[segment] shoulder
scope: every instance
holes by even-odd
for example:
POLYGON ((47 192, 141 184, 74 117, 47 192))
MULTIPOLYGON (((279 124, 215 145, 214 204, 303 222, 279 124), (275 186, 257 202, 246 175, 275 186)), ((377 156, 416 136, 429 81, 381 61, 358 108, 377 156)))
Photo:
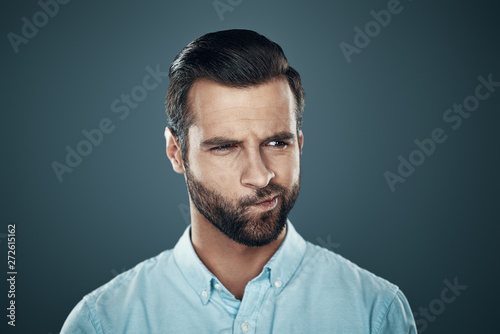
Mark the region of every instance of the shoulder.
POLYGON ((374 292, 387 292, 391 295, 395 295, 398 289, 396 285, 381 277, 380 277, 345 258, 341 255, 325 248, 306 241, 307 245, 307 260, 306 266, 310 266, 313 270, 317 271, 324 275, 330 275, 330 279, 337 284, 341 283, 354 288, 363 288, 363 290, 370 290, 374 292))
POLYGON ((329 305, 333 305, 332 309, 341 309, 348 313, 353 321, 362 322, 368 320, 367 326, 374 333, 393 333, 395 328, 408 330, 404 333, 412 333, 415 327, 413 318, 409 304, 403 293, 398 286, 381 277, 361 267, 340 255, 325 248, 307 242, 307 250, 302 267, 304 278, 314 283, 316 289, 320 288, 323 300, 327 300, 329 305))
POLYGON ((141 305, 140 299, 146 299, 153 294, 160 284, 164 284, 166 278, 169 279, 167 273, 173 269, 173 264, 172 248, 153 257, 141 262, 134 267, 118 275, 108 282, 84 296, 80 302, 75 306, 67 318, 63 326, 61 333, 102 333, 101 319, 105 318, 109 319, 116 314, 124 315, 133 311, 134 305, 141 305))
POLYGON ((168 271, 169 265, 173 260, 172 255, 172 249, 169 249, 153 257, 141 262, 134 267, 118 275, 107 283, 96 289, 83 298, 91 300, 100 300, 105 299, 109 295, 114 295, 119 296, 124 294, 122 293, 130 293, 130 290, 136 291, 146 289, 157 283, 158 279, 162 278, 168 271))

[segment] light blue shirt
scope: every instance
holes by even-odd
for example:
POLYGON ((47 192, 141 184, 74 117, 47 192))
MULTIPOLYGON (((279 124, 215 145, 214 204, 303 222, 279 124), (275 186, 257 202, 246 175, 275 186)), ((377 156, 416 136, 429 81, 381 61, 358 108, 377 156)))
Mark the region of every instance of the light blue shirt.
POLYGON ((337 254, 306 241, 297 233, 290 221, 287 221, 287 233, 280 247, 264 267, 261 273, 247 284, 242 301, 237 300, 203 264, 193 249, 190 237, 190 225, 185 231, 175 247, 141 263, 85 296, 75 307, 66 320, 61 333, 279 333, 361 333, 372 334, 395 333, 417 333, 412 313, 407 300, 398 287, 359 267, 337 254))

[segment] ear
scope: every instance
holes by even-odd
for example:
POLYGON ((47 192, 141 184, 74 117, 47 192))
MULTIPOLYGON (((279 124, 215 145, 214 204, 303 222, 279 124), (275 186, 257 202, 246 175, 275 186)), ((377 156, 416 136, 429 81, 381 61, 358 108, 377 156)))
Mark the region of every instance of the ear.
POLYGON ((170 161, 175 172, 184 175, 185 171, 183 163, 180 143, 178 142, 177 138, 169 127, 165 127, 165 133, 164 133, 166 141, 166 154, 170 161))
POLYGON ((300 151, 300 154, 302 154, 302 149, 303 145, 304 137, 302 130, 299 130, 298 137, 299 135, 298 139, 300 151))

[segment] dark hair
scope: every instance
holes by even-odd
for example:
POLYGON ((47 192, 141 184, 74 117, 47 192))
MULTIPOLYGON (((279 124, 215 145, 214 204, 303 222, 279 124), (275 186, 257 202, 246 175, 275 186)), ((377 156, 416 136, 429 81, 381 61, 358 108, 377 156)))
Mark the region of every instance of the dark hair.
POLYGON ((258 33, 248 30, 227 30, 206 34, 189 43, 175 58, 169 69, 170 84, 167 91, 166 104, 166 111, 170 127, 180 143, 184 160, 188 149, 187 142, 188 127, 192 124, 193 118, 188 109, 188 93, 193 83, 198 79, 204 78, 229 87, 246 87, 265 83, 276 77, 286 77, 296 100, 296 109, 297 131, 302 128, 302 117, 305 95, 301 82, 300 75, 289 65, 281 47, 258 33))

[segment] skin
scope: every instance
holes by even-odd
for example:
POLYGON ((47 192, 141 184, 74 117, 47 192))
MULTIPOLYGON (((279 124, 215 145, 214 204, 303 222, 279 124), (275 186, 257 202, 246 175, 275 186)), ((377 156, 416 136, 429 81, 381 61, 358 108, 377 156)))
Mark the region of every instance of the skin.
MULTIPOLYGON (((235 88, 220 85, 212 81, 200 79, 193 84, 188 95, 190 111, 194 113, 194 121, 188 131, 189 148, 187 159, 191 176, 208 188, 216 191, 236 205, 238 199, 255 197, 256 190, 263 189, 271 183, 279 184, 289 189, 299 181, 300 171, 300 156, 303 143, 302 130, 297 133, 295 113, 295 99, 286 79, 277 78, 263 84, 246 88, 235 88), (276 139, 276 135, 287 133, 292 137, 285 140, 276 139), (224 140, 213 140, 223 136, 224 140)), ((191 241, 198 256, 205 265, 237 299, 242 300, 246 284, 259 274, 267 262, 281 245, 286 234, 286 227, 280 234, 277 239, 263 246, 249 247, 232 240, 219 230, 198 211, 190 198, 191 226, 191 241)), ((180 146, 176 138, 167 126, 165 134, 167 148, 166 152, 174 170, 182 175, 186 173, 180 146)), ((266 211, 257 205, 251 205, 248 213, 256 219, 266 211)), ((278 206, 282 199, 278 195, 278 206)))

